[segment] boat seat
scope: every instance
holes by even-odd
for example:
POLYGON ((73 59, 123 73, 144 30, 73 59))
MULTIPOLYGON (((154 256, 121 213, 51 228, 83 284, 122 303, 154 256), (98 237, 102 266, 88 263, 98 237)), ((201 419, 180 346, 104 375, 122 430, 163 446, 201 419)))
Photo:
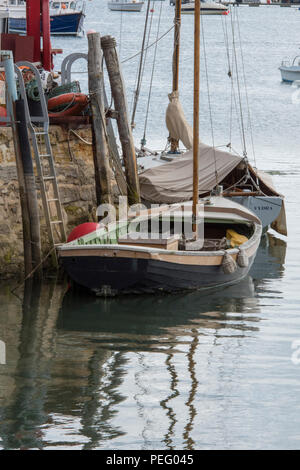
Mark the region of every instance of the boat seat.
POLYGON ((227 248, 227 241, 225 237, 221 238, 223 239, 201 239, 193 241, 186 241, 184 250, 187 251, 210 251, 214 250, 216 251, 227 248))
POLYGON ((143 246, 178 251, 178 243, 180 236, 178 235, 172 235, 158 234, 158 238, 151 238, 151 233, 143 233, 133 232, 122 236, 118 238, 118 243, 121 245, 139 246, 143 246))

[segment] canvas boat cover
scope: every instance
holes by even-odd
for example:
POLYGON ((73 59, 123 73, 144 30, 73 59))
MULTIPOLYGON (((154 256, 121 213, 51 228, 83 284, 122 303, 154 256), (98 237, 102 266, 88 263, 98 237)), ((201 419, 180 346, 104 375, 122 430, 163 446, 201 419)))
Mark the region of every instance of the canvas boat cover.
POLYGON ((256 173, 260 181, 261 181, 270 189, 274 192, 274 195, 276 195, 282 198, 282 202, 281 209, 279 215, 273 222, 271 226, 275 231, 283 235, 287 236, 287 224, 285 206, 283 196, 278 193, 275 188, 273 184, 273 181, 270 175, 265 173, 265 172, 257 170, 256 173))
MULTIPOLYGON (((149 169, 141 173, 139 178, 141 194, 142 199, 154 203, 165 203, 170 204, 189 200, 192 198, 193 184, 193 151, 189 150, 181 157, 176 158, 173 162, 149 169)), ((200 195, 210 191, 221 181, 242 161, 242 157, 234 155, 230 153, 201 143, 199 146, 199 193, 200 195)))

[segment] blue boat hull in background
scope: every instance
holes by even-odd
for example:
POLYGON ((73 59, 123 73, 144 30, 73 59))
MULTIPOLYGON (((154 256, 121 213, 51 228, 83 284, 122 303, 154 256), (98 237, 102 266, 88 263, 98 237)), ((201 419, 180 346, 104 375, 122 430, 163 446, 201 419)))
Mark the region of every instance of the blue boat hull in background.
MULTIPOLYGON (((50 31, 52 35, 78 35, 83 29, 83 23, 84 15, 81 11, 76 13, 74 13, 59 15, 54 15, 50 17, 50 31)), ((26 33, 26 18, 9 18, 9 33, 26 33)))

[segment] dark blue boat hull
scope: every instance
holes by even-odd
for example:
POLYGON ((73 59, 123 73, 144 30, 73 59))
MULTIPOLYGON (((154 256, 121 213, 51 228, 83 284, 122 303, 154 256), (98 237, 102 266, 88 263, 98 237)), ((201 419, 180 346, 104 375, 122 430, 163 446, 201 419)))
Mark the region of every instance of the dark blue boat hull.
POLYGON ((164 292, 176 292, 185 290, 206 289, 233 284, 247 275, 255 257, 249 258, 249 266, 242 269, 239 265, 233 274, 225 274, 221 266, 210 266, 186 265, 146 259, 119 258, 91 256, 77 257, 61 257, 62 265, 73 281, 77 284, 87 288, 101 295, 112 295, 132 293, 148 293, 157 291, 164 292))
MULTIPOLYGON (((77 13, 73 13, 61 15, 55 15, 50 17, 50 31, 52 35, 75 35, 79 34, 82 29, 84 15, 81 11, 77 13)), ((18 34, 26 33, 26 18, 9 18, 9 32, 12 33, 20 33, 18 34)))

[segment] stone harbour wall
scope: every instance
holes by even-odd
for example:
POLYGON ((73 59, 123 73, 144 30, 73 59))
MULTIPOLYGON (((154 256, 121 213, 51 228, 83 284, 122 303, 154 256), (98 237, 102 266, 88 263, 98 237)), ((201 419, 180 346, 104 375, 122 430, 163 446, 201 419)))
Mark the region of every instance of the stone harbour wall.
MULTIPOLYGON (((71 131, 59 126, 50 126, 50 140, 52 145, 61 199, 64 213, 67 235, 77 225, 84 222, 95 220, 96 206, 94 171, 92 146, 87 144, 92 141, 91 128, 87 126, 76 131, 87 143, 83 142, 71 131)), ((15 156, 11 128, 0 128, 0 279, 12 277, 23 272, 23 249, 22 224, 15 156)), ((37 191, 41 217, 41 227, 43 255, 47 255, 49 248, 47 234, 39 190, 37 191)))

